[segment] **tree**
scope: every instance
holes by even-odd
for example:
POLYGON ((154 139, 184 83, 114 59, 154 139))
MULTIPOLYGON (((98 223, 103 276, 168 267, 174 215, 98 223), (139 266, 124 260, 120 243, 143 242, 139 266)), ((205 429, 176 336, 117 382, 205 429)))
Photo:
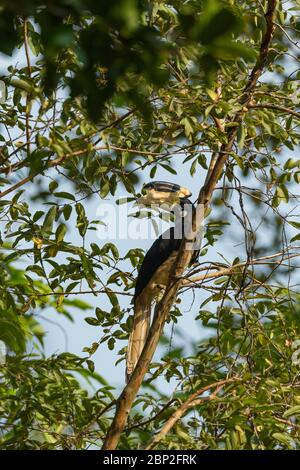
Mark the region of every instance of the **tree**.
POLYGON ((79 449, 93 446, 106 448, 239 449, 298 449, 300 404, 298 355, 299 323, 299 291, 296 281, 299 229, 296 210, 300 168, 297 158, 300 95, 298 69, 299 27, 297 2, 264 1, 259 3, 248 0, 237 3, 229 0, 150 2, 125 1, 97 2, 41 2, 30 0, 15 3, 3 1, 0 14, 2 51, 10 55, 16 46, 22 49, 26 62, 24 66, 10 66, 2 77, 9 94, 1 106, 1 247, 0 339, 10 352, 0 365, 1 449, 79 449), (97 221, 89 220, 85 204, 124 188, 133 199, 144 175, 154 178, 158 171, 165 171, 165 180, 174 176, 176 161, 181 163, 181 177, 190 172, 199 188, 198 204, 205 208, 205 235, 199 265, 187 272, 183 270, 187 253, 184 243, 170 274, 170 284, 162 300, 156 305, 152 327, 138 366, 119 398, 111 390, 110 383, 96 372, 93 357, 98 348, 119 348, 120 362, 123 358, 132 320, 121 299, 132 294, 135 275, 144 255, 138 247, 121 256, 117 244, 87 242, 90 231, 97 229, 97 221), (92 293, 96 299, 95 313, 86 318, 87 323, 101 331, 99 341, 85 347, 82 357, 68 352, 48 357, 43 353, 44 333, 37 318, 46 307, 73 320, 74 308, 92 310, 85 296, 92 293), (207 339, 195 343, 192 356, 170 344, 170 351, 158 362, 150 364, 166 322, 176 322, 183 313, 179 302, 188 292, 201 299, 200 309, 192 308, 194 319, 208 329, 207 339), (177 384, 171 397, 156 389, 157 377, 177 384), (225 239, 237 244, 233 259, 223 250, 225 239), (78 376, 98 384, 95 393, 88 391, 78 376), (70 228, 76 226, 80 242, 74 243, 70 228), (111 304, 109 312, 102 305, 107 297, 111 304), (207 177, 201 186, 203 171, 207 177))

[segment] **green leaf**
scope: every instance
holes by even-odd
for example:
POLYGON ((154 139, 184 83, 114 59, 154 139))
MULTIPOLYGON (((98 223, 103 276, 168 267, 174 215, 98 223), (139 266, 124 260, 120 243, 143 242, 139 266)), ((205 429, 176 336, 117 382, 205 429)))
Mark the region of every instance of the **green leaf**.
POLYGON ((277 186, 276 191, 276 197, 281 201, 283 201, 287 203, 289 202, 289 194, 287 189, 285 185, 279 185, 281 186, 277 186))
POLYGON ((298 167, 299 167, 299 162, 298 160, 296 161, 290 158, 289 158, 284 165, 284 169, 286 170, 287 169, 292 169, 298 167))
POLYGON ((95 365, 93 361, 89 359, 87 359, 86 362, 88 366, 88 369, 92 372, 96 371, 95 370, 95 365))
POLYGON ((219 41, 215 44, 213 48, 210 48, 211 52, 213 53, 214 57, 218 58, 222 60, 232 60, 240 58, 243 58, 248 61, 251 61, 255 59, 255 54, 254 50, 247 46, 239 42, 235 42, 228 39, 219 41))
POLYGON ((114 337, 111 337, 108 341, 108 346, 109 350, 113 350, 115 345, 115 341, 116 341, 114 337))
POLYGON ((86 317, 85 320, 87 323, 93 326, 99 326, 100 324, 100 323, 96 318, 92 317, 86 317))
POLYGON ((58 186, 58 182, 54 180, 50 182, 49 185, 49 190, 52 194, 58 186))
POLYGON ((65 290, 67 293, 72 291, 79 283, 80 282, 76 281, 71 283, 70 283, 65 290))
POLYGON ((101 198, 105 199, 104 198, 106 197, 110 190, 110 186, 108 181, 106 181, 101 187, 100 194, 101 198))
POLYGON ((74 201, 75 201, 75 199, 74 195, 71 194, 67 192, 55 192, 54 195, 55 197, 60 198, 68 199, 74 201))
POLYGON ((128 152, 122 152, 121 157, 122 166, 124 167, 126 166, 128 162, 130 157, 130 153, 128 152))
POLYGON ((285 445, 290 446, 291 444, 292 439, 288 434, 284 433, 275 433, 271 436, 275 439, 281 443, 285 445))
POLYGON ((292 416, 300 414, 300 405, 295 405, 297 406, 294 406, 288 409, 283 415, 284 418, 288 418, 292 416))
POLYGON ((108 312, 107 312, 103 310, 98 307, 97 307, 95 312, 98 320, 101 322, 103 322, 104 319, 108 316, 108 312))
POLYGON ((84 237, 88 227, 88 220, 85 214, 85 210, 83 205, 81 203, 77 203, 75 207, 76 208, 77 216, 77 227, 79 232, 82 237, 84 237))
POLYGON ((241 123, 238 128, 237 136, 238 144, 238 145, 241 150, 244 146, 245 139, 247 135, 247 133, 246 126, 242 123, 241 123))
POLYGON ((290 242, 292 243, 292 242, 300 240, 300 234, 297 235, 291 238, 290 242))
POLYGON ((56 242, 58 243, 62 242, 67 231, 67 228, 65 224, 60 224, 57 229, 55 235, 56 242))
POLYGON ((37 222, 44 214, 44 211, 37 211, 33 216, 33 222, 37 222))
POLYGON ((63 214, 65 218, 66 221, 69 220, 70 217, 72 212, 72 206, 68 204, 66 205, 64 205, 63 210, 63 214))
POLYGON ((56 216, 57 210, 56 206, 54 206, 50 208, 45 217, 44 222, 42 226, 42 232, 47 234, 52 232, 52 229, 54 221, 56 216))
POLYGON ((206 89, 206 91, 208 95, 214 103, 218 98, 218 95, 214 90, 206 89))
POLYGON ((99 245, 95 243, 92 243, 90 244, 93 256, 97 255, 101 255, 102 254, 102 250, 100 249, 99 245))
POLYGON ((186 137, 188 138, 193 134, 194 128, 193 130, 193 125, 189 119, 185 117, 180 121, 181 123, 184 127, 186 137))
POLYGON ((174 175, 177 175, 177 173, 175 169, 170 166, 165 164, 161 164, 161 165, 165 170, 174 175))
POLYGON ((36 266, 28 266, 26 269, 26 271, 30 271, 35 273, 39 276, 43 278, 45 277, 45 274, 43 269, 39 266, 35 265, 36 266))
POLYGON ((156 165, 152 167, 150 173, 150 178, 154 178, 155 175, 157 170, 157 166, 156 165))

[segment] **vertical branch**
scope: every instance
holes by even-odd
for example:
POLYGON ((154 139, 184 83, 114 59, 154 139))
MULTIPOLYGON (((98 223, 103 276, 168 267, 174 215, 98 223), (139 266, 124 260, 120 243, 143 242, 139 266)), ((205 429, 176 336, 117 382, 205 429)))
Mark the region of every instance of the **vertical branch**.
MULTIPOLYGON (((161 301, 157 304, 152 324, 143 350, 136 367, 128 383, 123 390, 117 401, 115 415, 103 445, 103 450, 110 450, 116 448, 127 421, 130 410, 149 366, 161 335, 170 310, 176 298, 177 293, 181 283, 180 279, 191 257, 191 250, 187 249, 189 241, 184 239, 169 276, 169 284, 161 301)), ((266 64, 269 50, 270 43, 272 39, 275 27, 274 22, 277 4, 277 0, 268 0, 268 7, 265 15, 266 25, 266 31, 263 37, 258 58, 245 88, 240 102, 242 109, 234 116, 232 122, 238 124, 234 127, 229 127, 226 132, 227 142, 221 146, 220 150, 214 159, 210 174, 199 193, 198 200, 198 207, 204 208, 208 206, 217 182, 222 174, 228 155, 231 153, 233 145, 237 135, 237 129, 247 111, 247 106, 250 102, 258 80, 266 64)), ((196 222, 199 228, 203 221, 199 220, 196 222)), ((193 227, 195 227, 195 220, 193 220, 193 227)))
MULTIPOLYGON (((30 96, 28 92, 27 91, 26 100, 26 114, 25 118, 26 134, 27 152, 27 156, 31 155, 30 154, 30 126, 29 122, 30 108, 30 96)), ((28 40, 28 22, 26 16, 24 19, 24 30, 23 28, 24 36, 24 42, 26 59, 28 71, 29 78, 31 78, 31 66, 29 49, 28 40)))

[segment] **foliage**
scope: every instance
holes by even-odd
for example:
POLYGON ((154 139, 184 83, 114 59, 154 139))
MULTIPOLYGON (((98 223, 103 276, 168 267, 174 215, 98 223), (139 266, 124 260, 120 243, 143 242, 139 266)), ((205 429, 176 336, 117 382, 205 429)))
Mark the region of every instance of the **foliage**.
MULTIPOLYGON (((99 244, 91 241, 100 220, 90 220, 88 205, 119 195, 121 187, 133 199, 143 178, 162 176, 172 180, 180 164, 179 180, 190 173, 199 186, 209 166, 209 158, 226 139, 224 128, 237 126, 231 119, 240 108, 239 99, 255 63, 265 28, 265 2, 220 0, 152 2, 135 1, 10 1, 0 1, 0 50, 9 55, 18 47, 26 63, 8 67, 1 77, 8 89, 7 101, 0 104, 1 230, 0 338, 10 350, 5 362, 0 364, 1 449, 77 449, 99 447, 111 421, 115 397, 111 384, 96 373, 93 357, 98 348, 118 349, 118 361, 123 361, 132 319, 122 299, 132 294, 136 272, 144 255, 138 247, 120 254, 118 243, 99 244), (60 314, 73 321, 75 309, 87 311, 86 323, 100 331, 98 341, 86 346, 80 357, 68 352, 48 357, 44 353, 45 334, 38 317, 45 310, 55 319, 60 314), (92 305, 84 299, 91 294, 96 298, 97 308, 92 305)), ((209 401, 206 392, 158 444, 161 448, 192 449, 299 449, 300 382, 294 341, 299 339, 299 288, 295 280, 300 225, 296 213, 300 166, 296 151, 299 143, 300 99, 298 67, 299 5, 292 1, 278 6, 275 34, 265 74, 261 78, 238 132, 238 137, 212 201, 199 265, 188 274, 196 281, 182 288, 181 298, 193 293, 198 302, 191 305, 192 321, 207 329, 206 339, 195 343, 189 355, 182 345, 171 345, 168 354, 151 366, 120 442, 120 449, 147 446, 154 435, 191 394, 214 383, 228 380, 209 401), (172 395, 157 388, 157 379, 176 386, 172 395), (214 269, 212 277, 202 276, 214 269)), ((185 313, 179 302, 171 311, 170 322, 175 325, 185 313)))

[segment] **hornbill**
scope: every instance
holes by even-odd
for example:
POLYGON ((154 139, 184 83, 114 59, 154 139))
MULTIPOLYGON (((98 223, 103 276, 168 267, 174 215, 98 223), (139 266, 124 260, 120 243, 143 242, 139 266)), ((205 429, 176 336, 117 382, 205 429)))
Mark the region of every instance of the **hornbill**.
MULTIPOLYGON (((175 216, 175 226, 169 229, 157 238, 146 254, 138 273, 133 300, 134 310, 133 326, 129 339, 126 362, 126 378, 127 382, 135 368, 146 341, 150 326, 151 318, 151 307, 154 300, 161 295, 168 283, 169 273, 178 253, 184 234, 184 229, 188 217, 191 219, 195 210, 194 206, 190 200, 191 193, 188 189, 172 183, 158 181, 145 184, 142 191, 143 196, 136 201, 140 204, 149 205, 154 204, 174 212, 175 216)), ((195 263, 199 255, 199 248, 193 252, 191 259, 190 265, 195 263)))

